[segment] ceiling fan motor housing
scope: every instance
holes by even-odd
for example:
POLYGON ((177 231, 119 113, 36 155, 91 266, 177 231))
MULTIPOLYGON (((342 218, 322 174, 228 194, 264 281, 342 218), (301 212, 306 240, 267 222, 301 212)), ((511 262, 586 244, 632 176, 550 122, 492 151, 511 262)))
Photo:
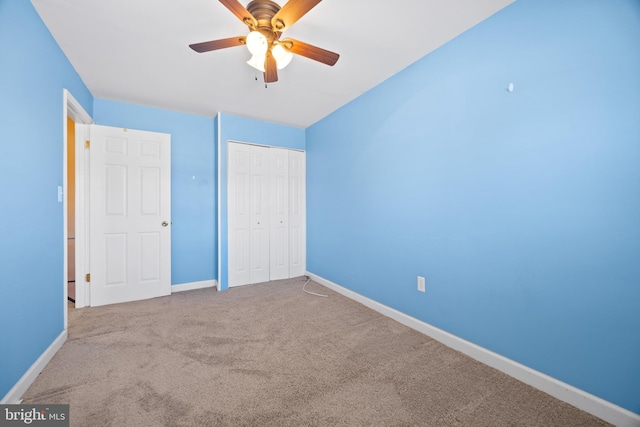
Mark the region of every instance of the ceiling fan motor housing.
POLYGON ((280 6, 276 3, 270 0, 253 0, 247 5, 247 9, 256 20, 259 23, 255 29, 261 32, 266 36, 270 43, 278 39, 280 34, 277 33, 275 28, 272 25, 272 19, 280 9, 280 6))

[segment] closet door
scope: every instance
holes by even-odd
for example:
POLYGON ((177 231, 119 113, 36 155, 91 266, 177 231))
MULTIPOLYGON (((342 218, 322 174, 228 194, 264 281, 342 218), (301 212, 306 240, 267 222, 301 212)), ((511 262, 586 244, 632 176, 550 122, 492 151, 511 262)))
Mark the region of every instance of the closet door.
POLYGON ((306 156, 304 152, 296 151, 290 151, 289 156, 289 277, 296 277, 304 275, 306 271, 306 156))
POLYGON ((270 148, 238 143, 229 143, 228 198, 228 265, 230 287, 300 276, 304 275, 306 268, 306 249, 305 152, 276 148, 270 148))
POLYGON ((250 209, 250 283, 257 283, 270 281, 270 242, 269 193, 271 170, 270 163, 271 149, 264 147, 250 146, 251 156, 250 175, 251 179, 250 192, 251 196, 250 209))
POLYGON ((250 284, 250 230, 251 218, 250 203, 251 199, 250 180, 251 146, 241 144, 229 143, 228 204, 228 259, 229 287, 250 284))
POLYGON ((289 278, 289 168, 289 150, 275 148, 271 148, 272 153, 271 208, 270 259, 270 280, 275 280, 289 278))

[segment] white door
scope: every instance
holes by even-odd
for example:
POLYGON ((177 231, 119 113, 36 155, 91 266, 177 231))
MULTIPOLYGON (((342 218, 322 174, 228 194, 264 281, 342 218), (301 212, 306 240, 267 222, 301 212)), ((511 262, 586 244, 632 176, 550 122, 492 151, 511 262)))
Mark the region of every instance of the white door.
POLYGON ((250 209, 250 245, 251 249, 250 260, 250 283, 257 283, 269 281, 269 203, 270 169, 270 149, 265 147, 251 146, 251 158, 250 173, 251 179, 250 192, 251 196, 250 209))
POLYGON ((271 201, 271 209, 270 258, 270 280, 275 280, 289 278, 289 162, 289 150, 284 149, 272 148, 272 171, 271 186, 272 190, 270 199, 271 201))
POLYGON ((290 150, 289 155, 289 264, 289 277, 296 277, 304 275, 306 271, 306 161, 306 157, 304 152, 290 150))
POLYGON ((238 286, 269 281, 269 178, 271 169, 268 148, 244 144, 229 143, 229 179, 228 183, 229 233, 229 286, 238 286))
POLYGON ((229 279, 229 286, 236 286, 250 283, 250 226, 251 222, 250 211, 250 202, 251 198, 250 185, 251 146, 242 144, 229 143, 229 151, 228 200, 228 247, 229 265, 228 269, 229 279))
POLYGON ((300 276, 306 272, 305 183, 305 153, 299 151, 229 142, 228 175, 228 255, 229 287, 300 276))
POLYGON ((90 129, 90 226, 90 259, 91 305, 95 306, 169 295, 171 291, 171 209, 170 135, 126 129, 92 125, 90 129))

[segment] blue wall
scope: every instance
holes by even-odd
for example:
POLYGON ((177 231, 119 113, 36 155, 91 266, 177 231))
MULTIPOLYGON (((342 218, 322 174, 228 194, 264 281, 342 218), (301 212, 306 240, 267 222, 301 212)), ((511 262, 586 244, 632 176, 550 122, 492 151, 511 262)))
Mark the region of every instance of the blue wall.
POLYGON ((308 270, 366 296, 630 410, 640 414, 640 78, 640 3, 636 0, 520 0, 306 130, 307 184, 308 270), (426 294, 416 292, 417 275, 426 276, 426 294), (505 89, 513 81, 514 93, 505 89))
POLYGON ((227 204, 227 179, 228 141, 243 142, 305 150, 305 130, 298 128, 220 113, 218 117, 218 148, 219 162, 218 166, 219 172, 218 178, 219 182, 219 213, 220 221, 219 228, 220 240, 219 244, 220 260, 220 274, 219 279, 220 289, 228 289, 228 258, 227 249, 228 245, 227 226, 228 209, 227 204))
POLYGON ((0 176, 4 198, 0 212, 0 319, 0 397, 4 396, 63 330, 63 205, 57 202, 56 189, 63 183, 62 88, 67 88, 99 124, 172 133, 173 284, 220 278, 222 288, 227 288, 226 183, 227 141, 232 140, 307 150, 308 270, 360 293, 640 414, 640 167, 640 3, 636 0, 520 0, 313 126, 304 130, 224 114, 212 119, 93 98, 28 1, 0 1, 0 176), (427 293, 416 292, 416 275, 427 277, 427 293), (216 233, 217 209, 220 213, 221 235, 216 233), (511 81, 516 87, 512 94, 505 90, 511 81))
POLYGON ((100 99, 94 99, 94 119, 96 124, 166 133, 171 134, 172 236, 172 285, 217 279, 216 217, 216 180, 215 119, 153 108, 100 99))
POLYGON ((63 88, 67 88, 90 114, 92 110, 92 96, 57 45, 29 1, 0 1, 0 182, 2 186, 2 199, 0 210, 0 340, 0 399, 5 396, 26 371, 64 330, 64 245, 63 204, 57 202, 57 187, 63 185, 63 88))

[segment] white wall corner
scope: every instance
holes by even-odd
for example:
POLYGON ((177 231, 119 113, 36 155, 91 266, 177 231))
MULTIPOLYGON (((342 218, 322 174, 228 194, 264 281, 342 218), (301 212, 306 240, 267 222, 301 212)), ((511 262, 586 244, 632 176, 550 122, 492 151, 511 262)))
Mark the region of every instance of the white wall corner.
POLYGON ((4 397, 0 402, 0 404, 17 404, 21 403, 23 395, 57 352, 63 345, 67 338, 67 330, 65 329, 40 356, 31 366, 20 379, 4 397))
POLYGON ((205 280, 207 281, 202 281, 180 284, 171 286, 171 293, 186 291, 198 289, 209 288, 214 287, 218 290, 218 282, 215 280, 205 280))
POLYGON ((316 282, 328 288, 368 307, 400 323, 426 335, 489 366, 499 370, 516 379, 619 427, 640 427, 640 415, 612 403, 519 363, 463 339, 422 321, 380 303, 307 271, 306 275, 316 282))

